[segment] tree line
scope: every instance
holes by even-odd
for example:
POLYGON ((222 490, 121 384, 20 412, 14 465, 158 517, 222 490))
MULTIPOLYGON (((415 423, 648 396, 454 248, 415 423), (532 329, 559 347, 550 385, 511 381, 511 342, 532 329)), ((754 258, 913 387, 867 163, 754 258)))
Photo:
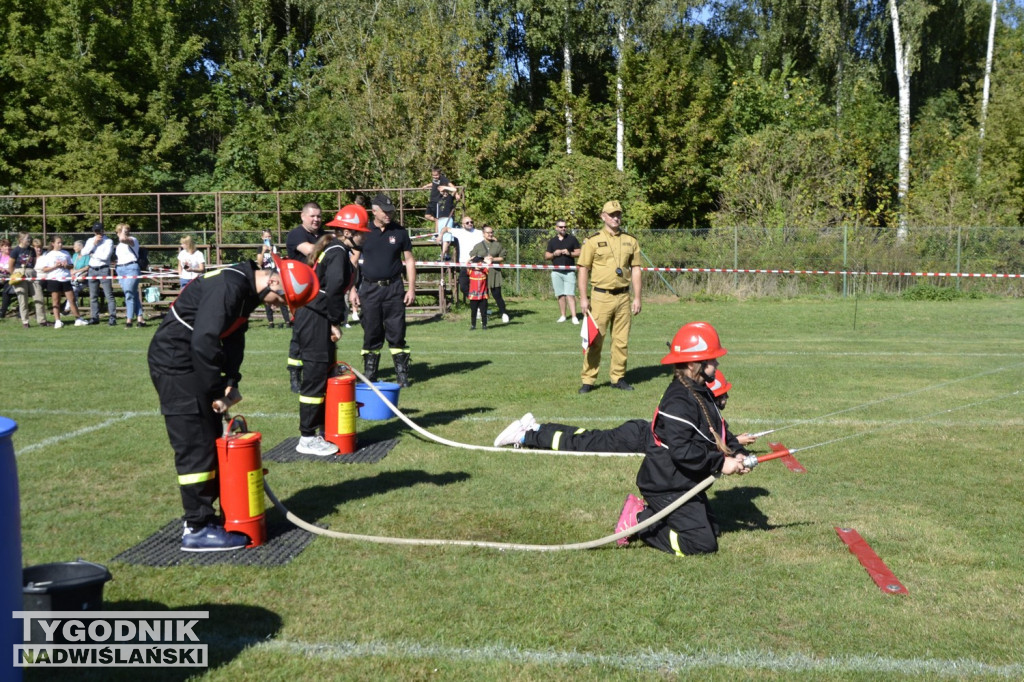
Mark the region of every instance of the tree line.
POLYGON ((734 226, 1019 226, 1024 186, 1024 28, 1017 3, 976 0, 759 0, 475 0, 0 0, 4 19, 0 33, 0 194, 51 194, 420 186, 436 164, 466 189, 474 213, 499 226, 548 227, 556 216, 584 226, 594 223, 603 200, 621 199, 630 229, 734 226), (908 138, 901 148, 901 105, 905 105, 908 138))

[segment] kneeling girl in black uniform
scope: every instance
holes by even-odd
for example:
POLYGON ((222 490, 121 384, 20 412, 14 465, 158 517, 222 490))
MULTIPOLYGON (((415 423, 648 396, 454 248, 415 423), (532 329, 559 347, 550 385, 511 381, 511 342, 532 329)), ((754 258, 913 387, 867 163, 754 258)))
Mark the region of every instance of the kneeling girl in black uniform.
MULTIPOLYGON (((676 334, 662 363, 674 365, 674 376, 651 421, 633 420, 611 430, 589 431, 563 425, 538 425, 529 413, 505 430, 495 441, 496 447, 518 442, 525 446, 571 451, 645 452, 636 482, 647 503, 632 495, 628 496, 615 532, 634 526, 665 508, 710 475, 744 474, 750 470, 743 465, 742 456, 747 454, 736 437, 729 433, 707 382, 714 381, 719 357, 726 354, 713 327, 704 321, 683 325, 676 334)), ((702 492, 658 523, 641 531, 637 537, 655 548, 678 555, 709 553, 717 551, 718 528, 706 494, 702 492)))

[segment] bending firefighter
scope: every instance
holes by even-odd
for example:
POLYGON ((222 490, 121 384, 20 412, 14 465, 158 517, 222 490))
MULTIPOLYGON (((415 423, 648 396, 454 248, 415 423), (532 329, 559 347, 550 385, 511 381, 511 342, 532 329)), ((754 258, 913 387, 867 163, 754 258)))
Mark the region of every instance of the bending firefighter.
POLYGON ((338 447, 321 436, 325 423, 325 401, 328 379, 336 364, 336 342, 342 337, 342 329, 347 318, 346 301, 348 293, 355 281, 356 269, 352 261, 352 248, 360 246, 367 229, 368 218, 366 210, 356 205, 347 205, 326 226, 336 228, 337 234, 328 231, 315 245, 308 261, 315 270, 320 286, 313 299, 296 313, 294 319, 295 336, 302 368, 299 393, 300 437, 296 449, 300 453, 330 457, 338 452, 338 447))
POLYGON ((304 263, 283 260, 274 256, 278 271, 262 270, 249 261, 204 274, 182 291, 154 335, 148 353, 150 375, 159 397, 161 411, 174 455, 184 514, 184 527, 181 550, 194 552, 234 550, 244 547, 248 541, 244 535, 227 533, 213 506, 219 495, 216 439, 222 435, 222 415, 242 398, 238 390, 249 316, 258 305, 287 303, 293 312, 308 303, 320 288, 315 273, 304 263))
MULTIPOLYGON (((641 452, 646 453, 635 481, 647 504, 632 494, 628 495, 615 530, 619 532, 636 525, 668 506, 709 475, 746 474, 749 470, 741 460, 747 453, 742 445, 754 442, 752 435, 744 434, 738 438, 729 432, 710 385, 719 384, 722 396, 731 387, 717 371, 718 359, 726 353, 713 326, 704 322, 694 322, 681 327, 670 344, 670 351, 661 361, 674 367, 674 376, 651 420, 633 420, 613 429, 592 431, 559 424, 538 424, 530 413, 506 428, 494 442, 495 446, 514 444, 524 447, 570 451, 617 452, 641 452)), ((717 552, 719 531, 706 494, 702 492, 660 522, 643 530, 636 536, 651 547, 680 556, 717 552)), ((625 545, 630 540, 622 539, 618 544, 625 545)))

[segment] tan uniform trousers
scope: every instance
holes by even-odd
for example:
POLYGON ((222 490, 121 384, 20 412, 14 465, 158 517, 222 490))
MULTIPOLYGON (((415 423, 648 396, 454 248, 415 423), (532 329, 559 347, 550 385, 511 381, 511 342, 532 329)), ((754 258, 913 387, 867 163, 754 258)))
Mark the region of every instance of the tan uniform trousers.
POLYGON ((601 354, 606 334, 611 336, 611 355, 610 378, 611 383, 615 383, 624 377, 627 364, 628 339, 631 325, 631 296, 629 292, 615 295, 592 291, 590 299, 590 311, 600 333, 584 355, 583 369, 581 375, 581 383, 591 385, 595 384, 600 364, 601 354))
MULTIPOLYGON (((30 319, 29 300, 31 296, 37 323, 41 325, 47 321, 45 313, 45 301, 42 283, 38 280, 28 281, 24 280, 13 286, 16 292, 20 317, 22 322, 27 324, 30 319)), ((25 277, 34 279, 37 275, 34 268, 18 268, 14 271, 21 271, 25 277)))

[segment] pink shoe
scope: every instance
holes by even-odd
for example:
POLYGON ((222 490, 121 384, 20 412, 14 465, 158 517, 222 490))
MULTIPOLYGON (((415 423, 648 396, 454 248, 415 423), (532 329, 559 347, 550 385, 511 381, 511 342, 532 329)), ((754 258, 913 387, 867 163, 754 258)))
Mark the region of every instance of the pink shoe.
MULTIPOLYGON (((644 502, 633 494, 629 494, 626 498, 617 524, 613 532, 618 533, 629 528, 635 527, 638 523, 637 515, 645 508, 644 502)), ((630 541, 629 537, 624 537, 617 540, 618 546, 626 546, 630 541)))

